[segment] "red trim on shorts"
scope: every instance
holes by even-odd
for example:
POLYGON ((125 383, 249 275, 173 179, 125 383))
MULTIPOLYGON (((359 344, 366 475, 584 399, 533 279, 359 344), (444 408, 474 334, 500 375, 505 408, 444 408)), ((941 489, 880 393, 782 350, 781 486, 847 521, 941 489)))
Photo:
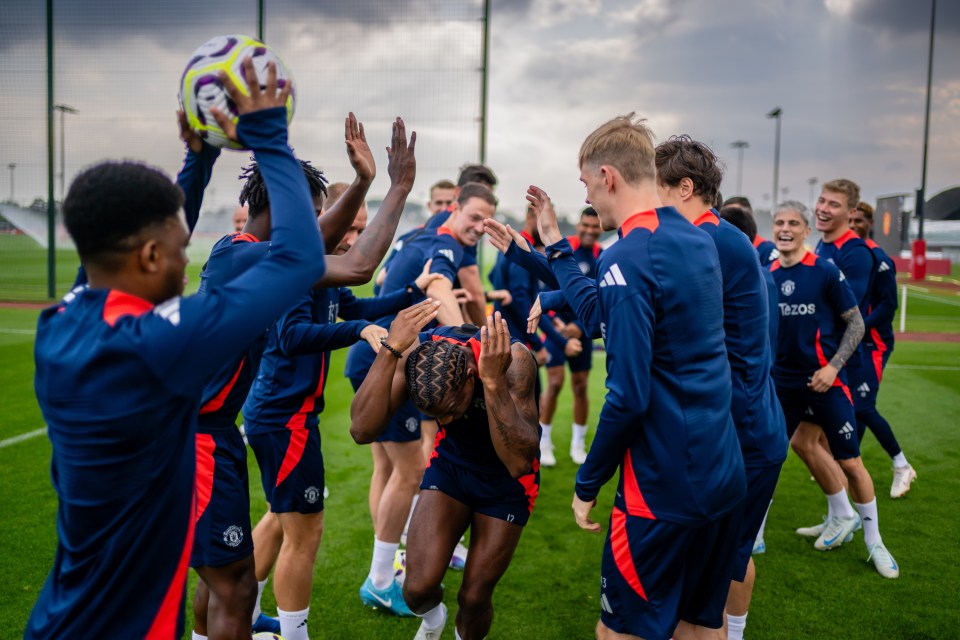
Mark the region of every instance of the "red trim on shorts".
POLYGON ((524 492, 528 499, 528 512, 532 513, 535 503, 539 493, 539 484, 536 479, 536 475, 540 468, 540 461, 534 458, 532 472, 517 479, 524 488, 524 492))
POLYGON ((133 295, 116 290, 110 290, 105 301, 102 313, 102 318, 110 327, 114 327, 117 322, 121 317, 129 315, 136 316, 141 316, 154 308, 153 304, 143 299, 133 295))
POLYGON ((306 416, 314 410, 317 397, 321 396, 324 385, 326 369, 326 356, 321 359, 321 370, 316 390, 305 398, 300 408, 290 419, 285 426, 291 431, 291 437, 279 471, 275 486, 279 486, 293 470, 300 461, 307 442, 309 432, 305 429, 306 416))
MULTIPOLYGON (((194 539, 195 523, 192 517, 189 521, 187 533, 175 573, 164 597, 160 607, 144 640, 166 640, 175 637, 178 618, 182 608, 188 567, 194 539)), ((196 504, 196 495, 194 495, 190 511, 195 514, 196 504)))
POLYGON ((446 433, 444 427, 438 423, 438 430, 435 438, 433 451, 427 461, 426 468, 430 467, 434 459, 439 457, 438 449, 441 442, 446 436, 446 433))
POLYGON ((882 381, 883 367, 883 351, 879 349, 870 350, 878 384, 882 381))
POLYGON ((245 363, 245 356, 241 361, 236 371, 231 379, 221 390, 218 394, 200 409, 199 414, 202 415, 214 412, 221 409, 226 399, 229 395, 236 383, 245 363))
POLYGON ((200 520, 211 499, 214 480, 215 463, 214 454, 216 444, 211 434, 196 433, 196 503, 195 522, 200 520))
POLYGON ((719 227, 719 218, 714 214, 712 210, 708 210, 695 220, 694 220, 693 224, 698 227, 704 224, 709 223, 719 227))
POLYGON ((657 519, 646 503, 638 484, 633 467, 632 458, 628 450, 624 456, 623 470, 624 480, 624 495, 627 511, 631 516, 636 516, 654 520, 657 519))
POLYGON ((659 225, 658 212, 654 209, 635 214, 628 218, 623 224, 620 229, 621 233, 621 237, 626 237, 632 231, 637 228, 642 228, 646 229, 652 233, 655 232, 659 225))
POLYGON ((637 573, 630 548, 626 528, 626 514, 615 506, 611 515, 611 524, 610 543, 616 565, 622 576, 634 591, 644 600, 648 600, 637 573))

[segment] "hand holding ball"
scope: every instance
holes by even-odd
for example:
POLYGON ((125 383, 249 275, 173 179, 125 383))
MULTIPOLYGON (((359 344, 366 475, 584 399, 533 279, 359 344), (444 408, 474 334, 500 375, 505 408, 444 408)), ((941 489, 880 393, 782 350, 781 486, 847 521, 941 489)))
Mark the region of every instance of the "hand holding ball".
POLYGON ((243 94, 249 95, 249 89, 244 77, 243 62, 247 57, 251 58, 261 89, 266 89, 268 63, 273 62, 276 67, 278 88, 291 84, 291 90, 286 103, 288 123, 292 119, 295 108, 295 88, 293 77, 279 56, 268 46, 252 38, 241 35, 213 37, 193 53, 182 75, 180 90, 180 103, 191 129, 197 132, 205 142, 214 146, 238 149, 243 148, 229 139, 212 115, 211 108, 215 107, 235 123, 239 116, 236 104, 230 99, 218 75, 222 70, 243 94))

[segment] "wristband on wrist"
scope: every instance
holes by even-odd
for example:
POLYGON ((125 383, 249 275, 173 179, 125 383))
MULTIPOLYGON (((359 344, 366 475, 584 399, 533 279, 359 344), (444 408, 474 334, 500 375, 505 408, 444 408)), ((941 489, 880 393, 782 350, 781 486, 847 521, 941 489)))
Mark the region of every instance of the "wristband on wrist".
POLYGON ((402 358, 403 354, 387 342, 388 336, 382 336, 380 340, 381 345, 386 348, 389 352, 397 358, 400 359, 402 358))

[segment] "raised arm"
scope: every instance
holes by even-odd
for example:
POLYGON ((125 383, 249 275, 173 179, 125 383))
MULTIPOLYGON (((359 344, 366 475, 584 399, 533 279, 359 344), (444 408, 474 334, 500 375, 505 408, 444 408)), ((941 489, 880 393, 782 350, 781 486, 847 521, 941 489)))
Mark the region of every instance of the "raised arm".
POLYGON ((585 276, 573 256, 573 250, 569 242, 560 233, 555 211, 550 202, 549 196, 541 189, 535 186, 530 186, 527 193, 527 199, 535 209, 541 237, 546 245, 546 255, 552 270, 567 302, 577 317, 584 334, 590 338, 601 337, 601 325, 598 302, 599 293, 596 281, 585 276))
POLYGON ((394 314, 424 299, 426 290, 433 281, 444 276, 430 272, 431 261, 428 260, 422 272, 414 282, 403 289, 382 296, 367 298, 358 298, 348 289, 342 287, 338 315, 345 320, 373 320, 394 314))
POLYGON ((283 315, 278 322, 279 345, 284 355, 292 357, 300 355, 320 353, 349 346, 364 338, 376 351, 380 348, 379 338, 386 335, 386 330, 365 320, 343 322, 315 323, 311 312, 313 305, 313 294, 307 294, 297 305, 283 315))
POLYGON ((491 219, 484 221, 485 230, 494 245, 504 256, 508 260, 520 266, 532 274, 539 280, 549 287, 558 288, 559 284, 550 267, 545 256, 534 250, 526 239, 510 226, 491 219))
POLYGON ((273 204, 270 253, 241 275, 223 286, 210 288, 205 294, 184 299, 174 298, 158 306, 148 320, 156 338, 142 344, 143 360, 169 388, 184 395, 194 395, 225 360, 240 352, 304 294, 323 271, 322 244, 307 183, 299 164, 287 143, 286 103, 291 85, 278 88, 274 63, 268 63, 268 77, 265 90, 261 89, 250 57, 242 63, 250 90, 249 96, 242 94, 224 73, 219 77, 236 104, 241 115, 236 126, 219 111, 213 113, 226 133, 254 152, 273 204))
POLYGON ((375 161, 366 139, 363 124, 358 121, 351 111, 345 121, 345 142, 350 163, 356 174, 355 180, 337 201, 319 217, 319 224, 324 240, 327 254, 333 252, 349 229, 363 204, 370 186, 376 175, 375 161))
POLYGON ((342 256, 328 256, 327 261, 327 271, 316 287, 348 286, 369 283, 392 242, 407 198, 414 182, 416 171, 415 149, 416 133, 411 133, 409 144, 407 142, 405 124, 400 117, 393 123, 391 145, 388 149, 388 171, 391 181, 391 185, 374 219, 350 250, 342 256))
POLYGON ((183 166, 177 177, 177 183, 185 193, 184 211, 188 228, 192 233, 198 221, 203 198, 204 192, 211 178, 214 165, 220 154, 220 149, 204 142, 200 136, 190 128, 183 110, 178 110, 177 114, 181 140, 186 144, 186 155, 183 166))
POLYGON ((481 328, 481 350, 478 363, 480 379, 483 385, 491 439, 498 456, 515 479, 531 473, 539 447, 537 398, 535 394, 536 366, 533 356, 526 347, 518 343, 512 343, 506 322, 497 311, 494 316, 486 318, 486 325, 481 328))
POLYGON ((418 332, 436 317, 439 304, 428 299, 400 312, 391 324, 385 345, 390 348, 381 348, 363 382, 355 394, 350 407, 351 424, 350 433, 357 444, 369 444, 382 434, 392 416, 408 397, 404 374, 404 368, 407 356, 418 345, 418 332))

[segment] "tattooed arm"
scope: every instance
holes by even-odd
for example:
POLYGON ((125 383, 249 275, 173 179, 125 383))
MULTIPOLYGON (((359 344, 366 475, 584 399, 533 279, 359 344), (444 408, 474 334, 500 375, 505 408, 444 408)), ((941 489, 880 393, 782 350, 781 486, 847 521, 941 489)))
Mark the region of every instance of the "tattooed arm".
POLYGON ((814 373, 808 386, 814 391, 821 393, 827 392, 833 384, 840 370, 844 366, 856 349, 865 332, 864 322, 858 307, 854 306, 846 311, 841 316, 847 326, 841 339, 837 351, 826 366, 814 373))
POLYGON ((480 377, 482 382, 491 438, 498 456, 515 479, 531 473, 539 448, 538 413, 535 395, 536 363, 528 349, 519 343, 511 343, 506 323, 497 311, 494 317, 488 317, 487 322, 481 333, 480 377))

